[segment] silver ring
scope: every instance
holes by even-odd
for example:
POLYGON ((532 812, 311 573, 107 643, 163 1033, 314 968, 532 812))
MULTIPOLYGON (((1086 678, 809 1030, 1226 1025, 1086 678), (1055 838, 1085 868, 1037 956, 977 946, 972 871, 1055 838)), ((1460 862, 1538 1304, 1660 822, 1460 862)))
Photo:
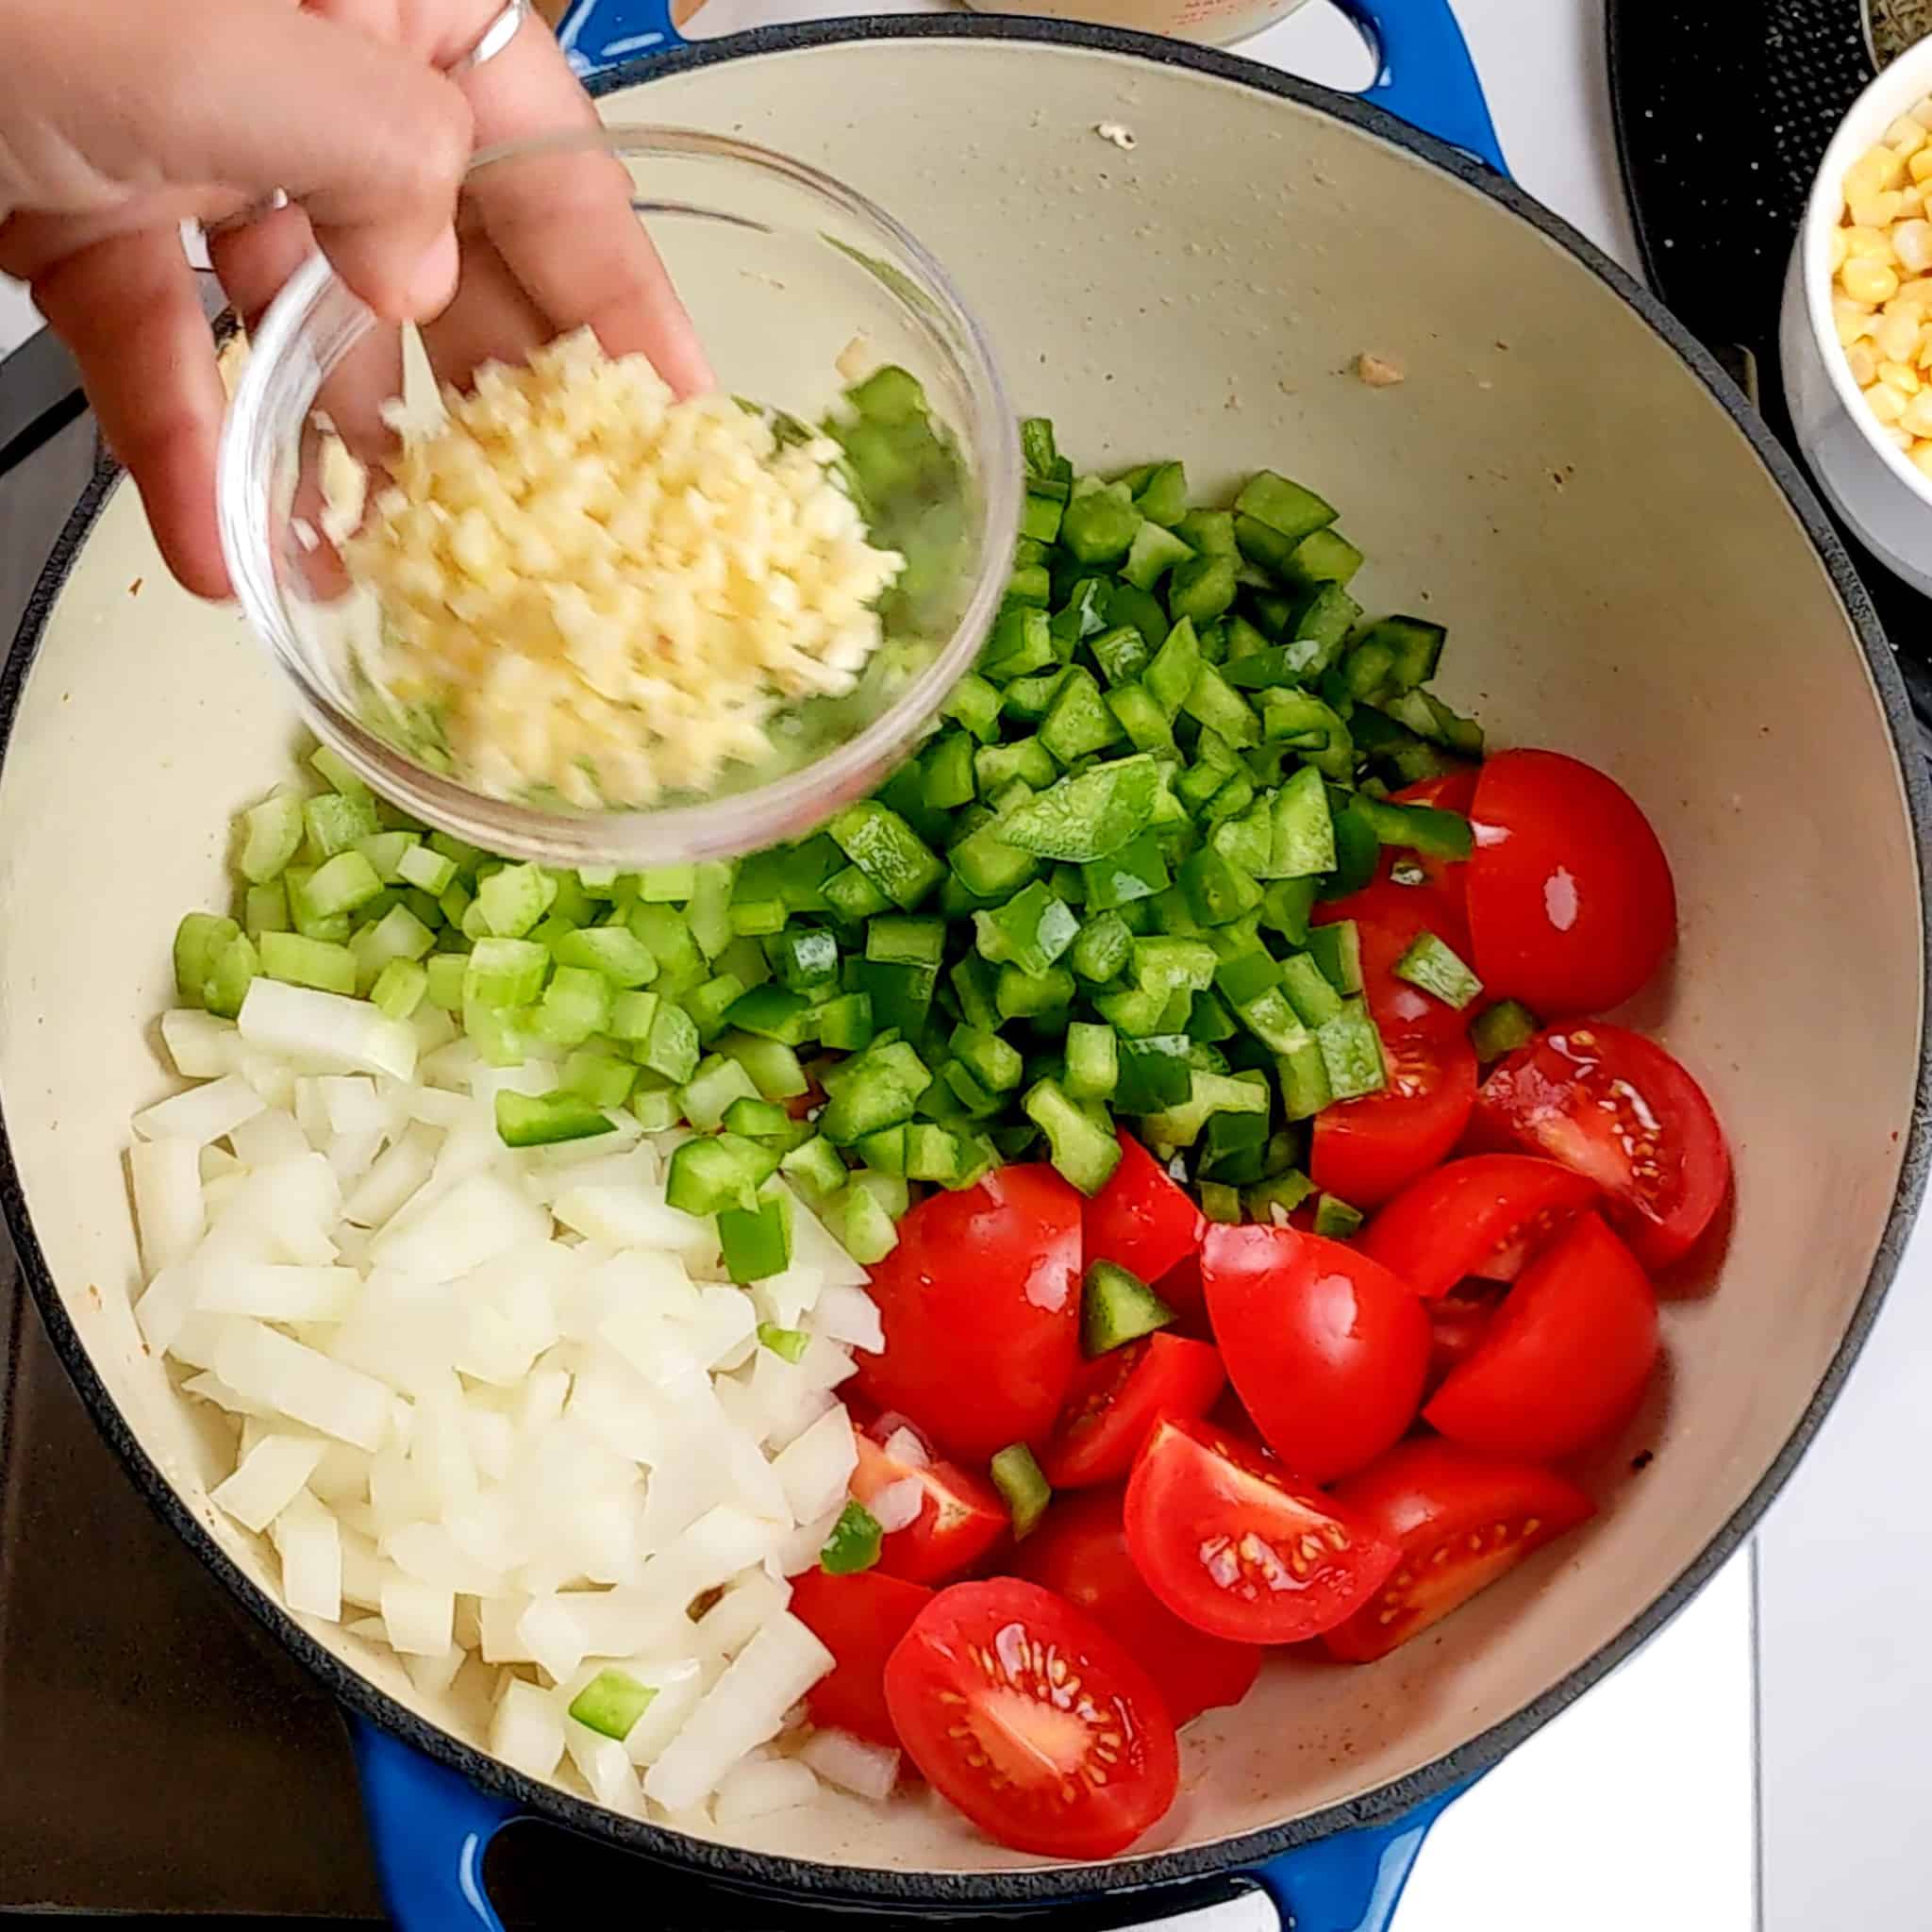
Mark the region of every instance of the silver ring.
POLYGON ((467 75, 505 51, 515 38, 529 11, 529 0, 507 0, 507 4, 491 18, 469 50, 447 64, 441 70, 446 77, 455 78, 467 75))

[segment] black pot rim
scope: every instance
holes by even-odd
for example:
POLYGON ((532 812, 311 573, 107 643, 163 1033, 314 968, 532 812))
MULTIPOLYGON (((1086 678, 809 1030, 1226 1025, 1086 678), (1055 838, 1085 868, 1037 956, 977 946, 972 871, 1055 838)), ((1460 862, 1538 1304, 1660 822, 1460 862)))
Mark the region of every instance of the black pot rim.
MULTIPOLYGON (((1570 1705, 1663 1626, 1740 1548, 1823 1423, 1868 1337, 1917 1216, 1932 1155, 1932 1050, 1922 1044, 1914 1109, 1892 1208, 1862 1294, 1824 1375, 1772 1464, 1699 1555, 1637 1618, 1530 1704, 1412 1774, 1335 1806, 1212 1844, 1091 1865, 989 1873, 928 1873, 819 1864, 712 1844, 623 1817, 525 1776, 420 1718, 343 1664, 243 1574, 199 1523, 135 1439, 69 1321, 36 1236, 0 1102, 0 1205, 52 1343, 90 1412, 144 1496, 233 1596, 343 1705, 527 1813, 735 1888, 828 1904, 974 1912, 1186 1884, 1257 1865, 1340 1830, 1388 1824, 1424 1802, 1455 1792, 1570 1705)), ((1831 577, 1863 651, 1890 730, 1914 834, 1922 907, 1921 967, 1932 953, 1932 784, 1890 647, 1848 557, 1799 470, 1710 356, 1649 291, 1559 217, 1483 164, 1358 99, 1212 49, 1086 24, 992 15, 874 17, 759 29, 613 69, 591 81, 595 95, 734 59, 841 44, 918 40, 1052 44, 1111 53, 1193 71, 1325 113, 1374 135, 1475 189, 1562 247, 1643 319, 1689 366, 1735 424, 1784 495, 1831 577)), ((0 759, 4 759, 25 683, 58 594, 120 473, 104 462, 80 499, 37 583, 0 678, 0 759)))

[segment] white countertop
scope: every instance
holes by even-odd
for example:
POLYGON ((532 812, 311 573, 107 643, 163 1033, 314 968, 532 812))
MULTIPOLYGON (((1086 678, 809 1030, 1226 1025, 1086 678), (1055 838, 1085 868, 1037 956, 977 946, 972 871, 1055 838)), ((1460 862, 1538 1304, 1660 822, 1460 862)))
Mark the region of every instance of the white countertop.
MULTIPOLYGON (((1887 1488, 1874 1474, 1915 1419, 1913 1398, 1932 1362, 1932 1250, 1922 1235, 1853 1391, 1765 1535, 1767 1654, 1777 1689, 1766 1724, 1767 1898, 1757 1905, 1753 1559, 1740 1557, 1645 1652, 1526 1744, 1444 1816, 1422 1854, 1397 1932, 1812 1932, 1819 1927, 1904 1928, 1927 1923, 1907 1792, 1924 1790, 1917 1721, 1932 1693, 1919 1632, 1932 1617, 1932 1567, 1886 1516, 1887 1488)), ((1609 131, 1601 0, 1456 0, 1516 178, 1628 267, 1637 265, 1609 131)), ((1341 87, 1364 84, 1369 63, 1347 24, 1316 0, 1301 13, 1242 46, 1241 53, 1341 87)), ((842 10, 821 0, 712 0, 700 18, 708 33, 842 10)), ((32 315, 19 291, 0 283, 0 354, 25 335, 32 315)), ((876 10, 931 10, 918 0, 876 10)))

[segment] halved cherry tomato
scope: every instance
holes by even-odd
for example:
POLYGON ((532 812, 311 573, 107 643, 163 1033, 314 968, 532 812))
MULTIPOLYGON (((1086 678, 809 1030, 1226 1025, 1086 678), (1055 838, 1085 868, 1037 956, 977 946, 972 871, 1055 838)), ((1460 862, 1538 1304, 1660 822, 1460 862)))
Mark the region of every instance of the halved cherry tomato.
POLYGON ((1116 1639, 1067 1601, 1027 1581, 1005 1578, 952 1585, 924 1608, 886 1663, 885 1687, 889 1712, 905 1749, 930 1784, 1000 1844, 1065 1860, 1108 1857, 1123 1850, 1167 1811, 1178 1786, 1178 1755, 1172 1720, 1153 1677, 1116 1639))
POLYGON ((1595 1514, 1592 1502, 1566 1479, 1533 1465, 1499 1460, 1445 1441, 1420 1439, 1401 1445, 1379 1462, 1337 1488, 1336 1503, 1400 1551, 1399 1565, 1356 1616, 1324 1638, 1327 1650, 1343 1662, 1373 1662, 1446 1616, 1532 1553, 1595 1514))
POLYGON ((1378 1590, 1397 1563, 1396 1546, 1287 1469, 1209 1422, 1167 1420, 1158 1424, 1143 1446, 1128 1483, 1124 1517, 1129 1551, 1149 1590, 1176 1616, 1207 1633, 1237 1642, 1286 1644, 1316 1635, 1343 1621, 1378 1590))
MULTIPOLYGON (((1206 1223, 1195 1202, 1131 1135, 1118 1131, 1122 1160, 1104 1189, 1083 1204, 1085 1264, 1105 1258, 1126 1268, 1167 1296, 1170 1284, 1162 1279, 1195 1254, 1206 1223)), ((1184 1299, 1168 1303, 1180 1314, 1191 1313, 1199 1307, 1198 1285, 1189 1280, 1174 1284, 1184 1299)))
POLYGON ((993 1547, 1008 1527, 1008 1513, 990 1482, 950 1461, 937 1457, 923 1464, 896 1459, 884 1446, 904 1424, 890 1415, 855 1434, 859 1459, 850 1483, 853 1496, 868 1506, 894 1483, 912 1479, 924 1491, 919 1515, 910 1523, 883 1536, 879 1566, 881 1573, 914 1583, 937 1583, 964 1572, 993 1547))
MULTIPOLYGON (((1360 1237, 1360 1249, 1392 1272, 1425 1300, 1444 1294, 1467 1274, 1493 1275, 1499 1254, 1512 1249, 1527 1230, 1551 1229, 1597 1200, 1596 1185, 1566 1165, 1522 1155, 1483 1153, 1450 1161, 1414 1182, 1382 1208, 1360 1237)), ((1486 1103, 1486 1091, 1477 1095, 1478 1118, 1486 1103)))
POLYGON ((1626 1028, 1593 1022, 1549 1029, 1502 1062, 1480 1090, 1474 1119, 1484 1131, 1538 1150, 1600 1185, 1608 1198, 1607 1216, 1647 1267, 1659 1269, 1684 1254, 1710 1224, 1726 1192, 1731 1170, 1723 1134, 1709 1101, 1687 1071, 1661 1047, 1626 1028))
POLYGON ((1363 1209, 1379 1206, 1410 1181, 1441 1162, 1459 1141, 1475 1099, 1476 1073, 1474 1054, 1464 1038, 1392 1037, 1383 1044, 1388 1084, 1377 1092, 1326 1108, 1314 1120, 1309 1172, 1319 1187, 1363 1209))
POLYGON ((1365 999, 1385 1041, 1418 1032, 1433 1039, 1457 1039, 1465 1033, 1469 1016, 1395 975, 1393 969, 1420 933, 1432 932, 1467 961, 1472 952, 1461 908, 1451 891, 1427 884, 1405 886, 1381 878, 1345 898, 1316 907, 1312 917, 1317 925, 1345 919, 1357 924, 1365 999))
POLYGON ((1215 1225, 1204 1242, 1202 1267, 1209 1315, 1230 1379, 1263 1439, 1293 1474, 1318 1485, 1362 1467, 1400 1439, 1417 1415, 1430 1356, 1430 1326, 1423 1306, 1407 1283, 1367 1256, 1336 1241, 1289 1227, 1215 1225))
POLYGON ((1063 1596, 1119 1640, 1147 1669, 1160 1690, 1177 1728, 1206 1709, 1238 1704, 1256 1680, 1262 1654, 1259 1648, 1208 1636, 1172 1614, 1148 1589, 1126 1548, 1121 1491, 1107 1489, 1057 1500, 1039 1528, 1018 1546, 1017 1573, 1063 1596))
POLYGON ((1558 1460, 1609 1433, 1631 1413, 1655 1366, 1658 1347, 1656 1296, 1635 1257, 1595 1213, 1586 1213, 1530 1264, 1504 1300, 1472 1357, 1453 1372, 1427 1406, 1424 1418, 1441 1434, 1473 1448, 1536 1461, 1558 1460))
POLYGON ((1622 786, 1591 766, 1553 751, 1513 750, 1495 755, 1483 765, 1472 807, 1475 846, 1468 867, 1467 902, 1475 969, 1491 997, 1514 997, 1545 1013, 1594 1012, 1616 1006, 1639 991, 1656 970, 1675 936, 1676 903, 1669 862, 1647 819, 1622 786))
POLYGON ((871 1272, 871 1291, 884 1327, 885 1350, 859 1354, 857 1386, 877 1407, 909 1413, 942 1448, 960 1459, 979 1463, 1011 1442, 1043 1441, 1060 1411, 1079 1359, 1081 1197, 1048 1166, 1024 1163, 1000 1169, 969 1190, 934 1194, 899 1222, 897 1247, 871 1272))
MULTIPOLYGON (((1467 861, 1449 859, 1391 846, 1382 851, 1377 875, 1387 877, 1399 866, 1410 877, 1417 873, 1450 898, 1461 914, 1466 895, 1467 861)), ((1418 805, 1470 816, 1479 773, 1474 767, 1413 783, 1391 794, 1393 802, 1418 805)))
POLYGON ((935 1592, 874 1570, 833 1577, 815 1566, 791 1579, 791 1612, 810 1628, 835 1657, 834 1669, 809 1688, 805 1701, 815 1724, 845 1730, 876 1744, 893 1748, 899 1741, 887 1707, 883 1674, 889 1656, 935 1592))
POLYGON ((1041 1458, 1042 1472, 1055 1489, 1092 1486, 1124 1478, 1149 1429, 1162 1415, 1197 1416, 1207 1413, 1224 1386, 1225 1374, 1220 1355, 1207 1343, 1159 1332, 1110 1351, 1085 1364, 1075 1376, 1071 1395, 1041 1458))

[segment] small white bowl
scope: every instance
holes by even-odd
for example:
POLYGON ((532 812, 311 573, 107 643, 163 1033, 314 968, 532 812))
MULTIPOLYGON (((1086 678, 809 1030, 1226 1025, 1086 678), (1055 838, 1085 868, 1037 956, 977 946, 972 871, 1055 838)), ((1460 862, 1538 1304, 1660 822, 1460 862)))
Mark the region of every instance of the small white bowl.
POLYGON ((1880 72, 1842 120, 1815 178, 1787 273, 1780 319, 1780 353, 1786 399, 1799 444, 1816 482, 1852 529, 1881 562, 1920 590, 1932 595, 1932 482, 1887 440, 1854 382, 1832 319, 1829 235, 1843 212, 1842 181, 1847 169, 1894 121, 1932 92, 1932 37, 1916 43, 1880 72))

